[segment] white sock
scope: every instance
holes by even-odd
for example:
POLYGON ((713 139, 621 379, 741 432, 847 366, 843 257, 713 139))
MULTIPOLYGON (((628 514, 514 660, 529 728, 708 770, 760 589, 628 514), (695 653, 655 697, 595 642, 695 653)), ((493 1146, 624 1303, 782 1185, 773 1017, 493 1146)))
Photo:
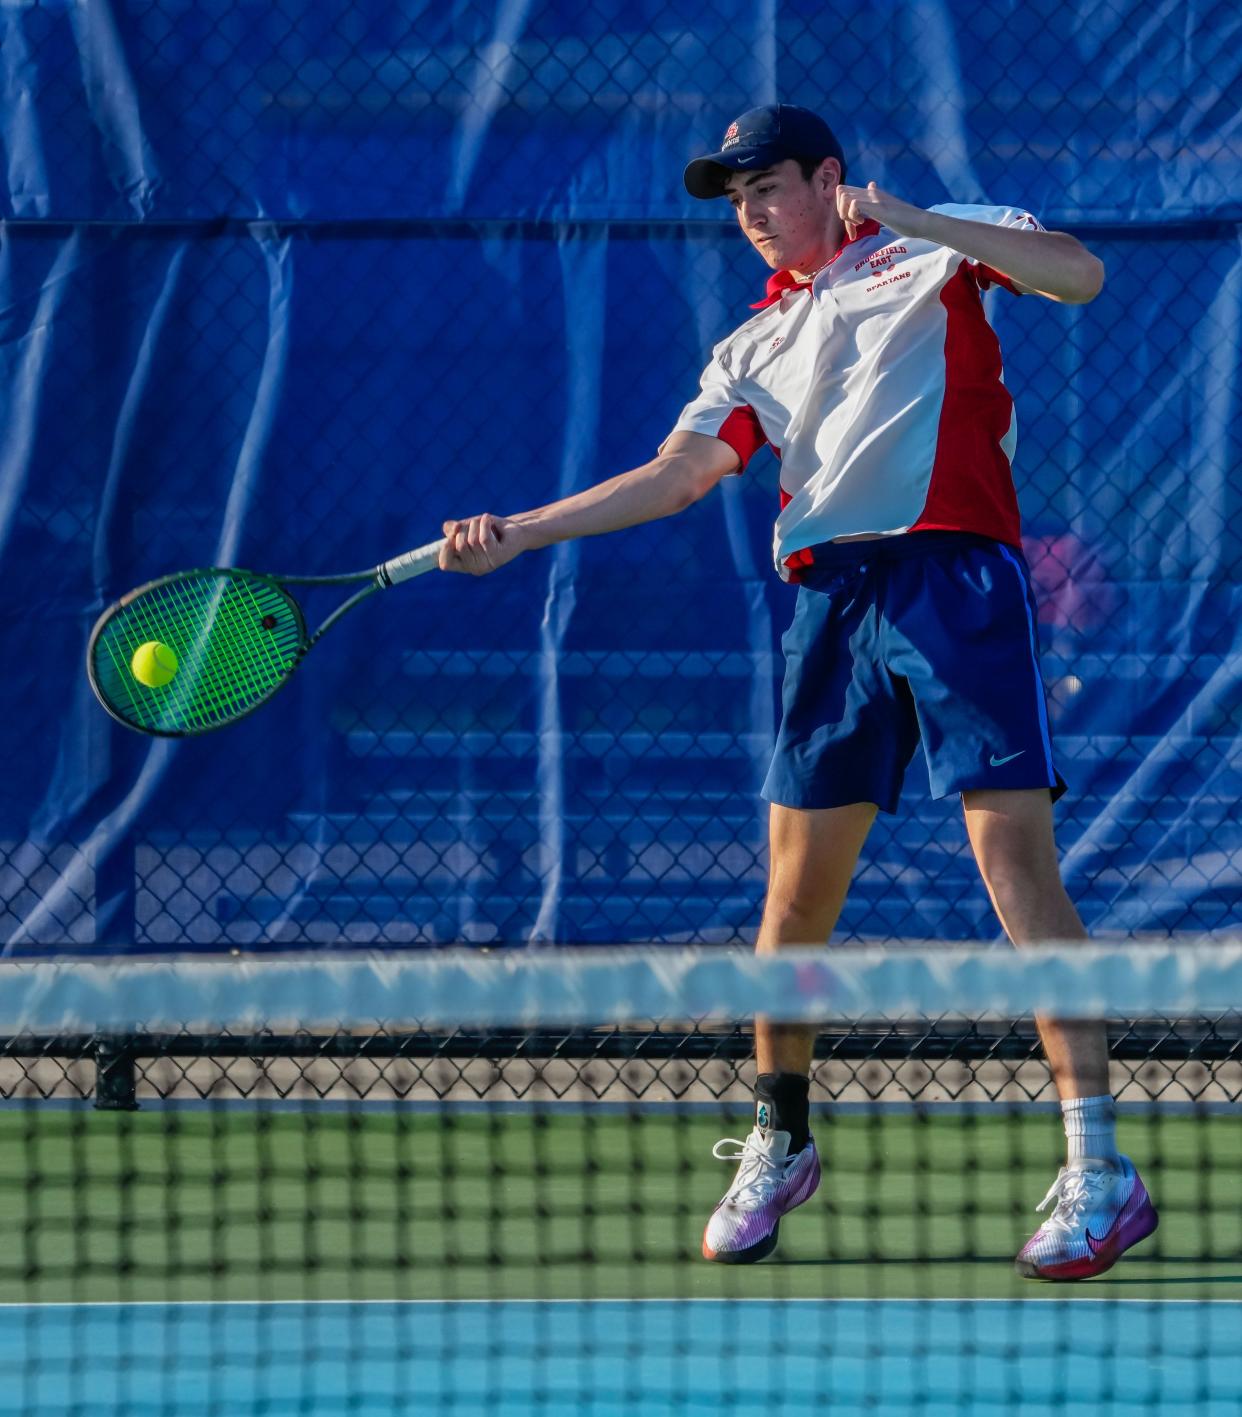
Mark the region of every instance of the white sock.
POLYGON ((1089 1159, 1103 1161, 1115 1166, 1119 1163, 1115 1131, 1115 1103, 1110 1095, 1068 1100, 1061 1103, 1068 1146, 1067 1164, 1073 1166, 1089 1159))

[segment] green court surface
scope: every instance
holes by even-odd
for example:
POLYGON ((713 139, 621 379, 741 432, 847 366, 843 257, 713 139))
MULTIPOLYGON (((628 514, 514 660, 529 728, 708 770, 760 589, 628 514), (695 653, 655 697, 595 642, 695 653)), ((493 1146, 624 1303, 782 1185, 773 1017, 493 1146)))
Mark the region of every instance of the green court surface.
POLYGON ((778 1254, 764 1265, 733 1269, 704 1262, 697 1251, 704 1221, 733 1173, 710 1154, 718 1137, 744 1135, 749 1118, 734 1112, 525 1107, 345 1110, 312 1102, 295 1111, 237 1105, 124 1113, 25 1105, 0 1113, 0 1194, 8 1237, 0 1258, 0 1302, 334 1299, 919 1298, 1068 1298, 1220 1299, 1242 1297, 1242 1129, 1229 1114, 1129 1113, 1121 1118, 1121 1145, 1138 1163, 1162 1215, 1160 1231, 1105 1277, 1075 1286, 1032 1283, 1013 1274, 1011 1257, 1040 1221, 1034 1210, 1055 1176, 1063 1144, 1056 1116, 1031 1110, 904 1108, 816 1115, 825 1178, 815 1198, 784 1222, 778 1254))

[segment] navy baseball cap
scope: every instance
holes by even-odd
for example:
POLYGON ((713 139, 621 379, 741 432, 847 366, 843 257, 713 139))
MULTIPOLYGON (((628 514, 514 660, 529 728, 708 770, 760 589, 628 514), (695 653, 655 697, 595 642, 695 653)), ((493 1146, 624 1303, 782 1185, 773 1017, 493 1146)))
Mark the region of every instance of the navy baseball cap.
POLYGON ((734 172, 749 170, 763 170, 789 158, 819 160, 832 156, 840 162, 842 179, 845 171, 844 155, 837 139, 827 124, 810 110, 794 105, 780 104, 756 108, 741 115, 726 130, 720 151, 694 160, 685 168, 684 183, 689 193, 696 198, 709 199, 725 195, 725 183, 734 172))

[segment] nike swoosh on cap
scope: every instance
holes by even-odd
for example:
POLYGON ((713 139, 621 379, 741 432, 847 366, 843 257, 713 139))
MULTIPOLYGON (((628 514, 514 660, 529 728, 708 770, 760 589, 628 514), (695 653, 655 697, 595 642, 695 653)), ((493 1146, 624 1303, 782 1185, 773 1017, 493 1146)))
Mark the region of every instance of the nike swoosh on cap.
POLYGON ((1027 750, 1019 750, 1019 751, 1002 758, 992 755, 990 759, 990 766, 997 767, 1003 765, 1013 760, 1022 755, 1027 750))

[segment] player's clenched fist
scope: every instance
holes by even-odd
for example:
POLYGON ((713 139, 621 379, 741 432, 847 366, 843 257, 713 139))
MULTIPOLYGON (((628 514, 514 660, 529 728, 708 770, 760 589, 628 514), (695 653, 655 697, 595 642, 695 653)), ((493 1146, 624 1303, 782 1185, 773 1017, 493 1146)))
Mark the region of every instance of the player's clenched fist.
POLYGON ((862 224, 872 219, 900 234, 915 235, 920 218, 926 216, 923 210, 878 188, 874 181, 863 187, 841 185, 837 187, 836 197, 838 213, 845 225, 847 237, 853 240, 862 224))
POLYGON ((441 570, 483 575, 511 561, 524 549, 519 523, 489 514, 483 514, 460 520, 446 520, 443 524, 445 543, 440 553, 439 566, 441 570))

